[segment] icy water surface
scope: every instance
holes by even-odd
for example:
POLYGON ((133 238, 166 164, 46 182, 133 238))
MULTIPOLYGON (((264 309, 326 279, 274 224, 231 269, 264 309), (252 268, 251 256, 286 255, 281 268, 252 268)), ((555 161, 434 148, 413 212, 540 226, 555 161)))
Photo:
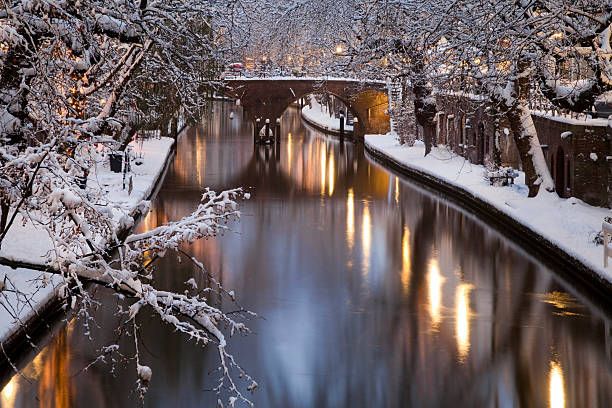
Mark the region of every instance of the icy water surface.
MULTIPOLYGON (((206 185, 218 190, 238 186, 249 187, 253 198, 240 206, 244 216, 221 238, 198 243, 186 249, 203 260, 208 270, 228 288, 234 290, 240 303, 262 317, 248 323, 254 334, 230 340, 230 352, 260 385, 251 397, 258 407, 612 407, 612 335, 608 311, 576 293, 551 272, 498 233, 444 199, 386 171, 365 156, 362 148, 305 128, 295 107, 288 110, 282 120, 283 138, 279 149, 253 146, 250 128, 239 110, 232 121, 228 119, 232 104, 215 103, 211 122, 186 132, 179 142, 177 154, 149 216, 139 228, 150 228, 191 212, 206 185)), ((117 324, 113 314, 116 298, 101 291, 99 296, 108 306, 96 315, 101 328, 93 328, 94 343, 85 339, 83 325, 77 320, 59 330, 52 341, 1 392, 0 407, 137 407, 134 366, 120 363, 112 374, 108 365, 98 364, 80 372, 96 355, 96 348, 113 342, 117 334, 106 328, 117 324)), ((145 363, 153 368, 153 378, 145 407, 216 407, 217 395, 209 390, 216 385, 218 361, 214 347, 202 349, 144 313, 140 313, 145 363)), ((157 283, 181 290, 192 269, 171 256, 158 265, 157 283)), ((132 355, 131 342, 125 341, 124 354, 132 355)), ((200 286, 208 284, 204 276, 195 276, 200 286)), ((227 311, 235 307, 224 301, 227 311)))

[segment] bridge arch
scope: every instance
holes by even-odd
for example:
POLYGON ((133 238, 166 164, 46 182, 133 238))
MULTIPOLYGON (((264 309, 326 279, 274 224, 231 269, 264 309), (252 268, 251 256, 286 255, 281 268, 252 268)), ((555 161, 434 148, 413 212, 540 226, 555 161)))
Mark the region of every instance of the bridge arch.
POLYGON ((385 133, 390 130, 389 119, 385 112, 388 102, 385 82, 366 82, 343 79, 293 78, 274 79, 270 78, 240 78, 226 81, 226 86, 223 91, 227 95, 240 100, 243 107, 257 128, 261 128, 267 118, 272 122, 281 117, 284 111, 295 101, 302 97, 312 94, 327 93, 333 95, 343 102, 358 120, 354 128, 354 139, 363 141, 363 136, 367 133, 385 133), (376 120, 372 120, 372 109, 376 109, 378 113, 376 120), (261 119, 258 126, 256 120, 261 119))

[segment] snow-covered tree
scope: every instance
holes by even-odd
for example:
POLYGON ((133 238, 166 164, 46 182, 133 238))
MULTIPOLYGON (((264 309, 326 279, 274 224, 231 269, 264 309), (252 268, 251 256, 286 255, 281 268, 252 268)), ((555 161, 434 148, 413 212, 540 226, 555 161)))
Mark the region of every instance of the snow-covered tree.
POLYGON ((481 95, 508 119, 519 152, 529 191, 529 196, 536 196, 542 187, 547 191, 554 191, 554 185, 546 164, 529 108, 529 102, 537 89, 536 82, 543 93, 556 105, 578 111, 590 108, 595 98, 607 88, 606 81, 610 73, 609 36, 611 17, 610 3, 591 0, 577 2, 564 0, 542 1, 493 1, 475 2, 468 0, 455 4, 448 12, 448 21, 453 27, 452 35, 447 36, 456 63, 452 72, 461 79, 462 86, 469 86, 471 91, 481 95), (568 59, 580 62, 585 72, 589 72, 587 81, 563 81, 553 67, 568 59))
POLYGON ((445 67, 448 63, 447 58, 440 45, 450 27, 444 20, 448 6, 446 2, 433 1, 423 2, 408 0, 392 1, 364 2, 359 20, 357 41, 351 51, 359 65, 366 65, 376 69, 382 67, 383 72, 402 88, 400 101, 394 101, 396 106, 391 113, 399 127, 400 139, 412 143, 415 137, 414 120, 426 129, 425 135, 426 155, 433 142, 429 129, 433 128, 436 111, 436 103, 433 93, 435 88, 442 88, 449 79, 445 67))
MULTIPOLYGON (((130 324, 146 308, 178 331, 202 344, 216 343, 223 370, 221 387, 231 390, 235 397, 243 398, 230 373, 230 367, 239 367, 226 349, 225 327, 229 334, 248 331, 243 323, 235 321, 208 301, 211 288, 203 288, 174 293, 157 289, 150 280, 155 260, 171 251, 183 252, 179 245, 201 238, 212 237, 225 228, 226 220, 239 216, 235 202, 244 195, 240 189, 221 192, 205 191, 197 210, 182 219, 137 235, 118 236, 116 231, 128 229, 135 224, 128 209, 107 199, 102 188, 90 185, 85 191, 75 180, 86 179, 88 172, 104 159, 102 151, 119 149, 133 135, 135 118, 147 105, 145 89, 163 85, 166 97, 175 106, 197 107, 202 103, 199 94, 203 88, 215 84, 215 71, 224 57, 223 52, 237 43, 222 36, 234 26, 234 18, 243 19, 243 6, 251 2, 229 1, 170 0, 162 2, 119 0, 39 0, 13 1, 3 0, 0 16, 0 249, 12 230, 26 223, 47 233, 52 249, 46 256, 45 270, 60 275, 64 281, 60 293, 69 306, 81 308, 79 314, 89 320, 89 309, 95 302, 84 286, 87 281, 110 287, 133 302, 129 310, 121 311, 130 324)), ((137 372, 142 392, 146 387, 152 373, 137 356, 137 372)), ((184 253, 193 262, 194 270, 203 270, 202 263, 184 253)), ((223 294, 223 288, 218 284, 213 290, 223 294)), ((147 201, 139 204, 146 212, 147 201)), ((252 389, 256 384, 250 379, 248 386, 252 389)))

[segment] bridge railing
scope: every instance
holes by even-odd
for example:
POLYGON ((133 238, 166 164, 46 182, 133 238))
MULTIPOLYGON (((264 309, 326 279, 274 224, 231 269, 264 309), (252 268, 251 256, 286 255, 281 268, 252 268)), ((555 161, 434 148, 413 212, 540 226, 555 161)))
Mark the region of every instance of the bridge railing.
POLYGON ((316 71, 310 71, 295 73, 279 73, 255 72, 246 70, 241 72, 227 72, 222 74, 221 79, 226 80, 238 80, 251 79, 255 80, 262 79, 279 79, 286 80, 290 79, 301 80, 315 79, 320 80, 342 80, 366 82, 385 82, 384 78, 375 78, 362 76, 351 74, 324 73, 316 71))

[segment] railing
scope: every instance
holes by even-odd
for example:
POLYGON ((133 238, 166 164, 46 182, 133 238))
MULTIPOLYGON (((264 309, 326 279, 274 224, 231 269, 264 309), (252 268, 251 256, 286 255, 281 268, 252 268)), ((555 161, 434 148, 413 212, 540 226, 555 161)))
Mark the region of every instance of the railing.
MULTIPOLYGON (((574 112, 567 109, 561 108, 555 105, 543 95, 539 87, 534 85, 531 89, 531 93, 528 102, 528 106, 532 113, 536 114, 540 114, 577 120, 582 120, 586 121, 590 119, 596 118, 597 114, 594 110, 582 112, 574 112)), ((440 94, 444 94, 467 97, 473 100, 483 100, 486 98, 481 94, 482 90, 478 85, 477 81, 471 78, 465 78, 463 79, 456 79, 449 81, 447 89, 437 89, 436 92, 440 94)))
POLYGON ((543 95, 539 88, 536 87, 532 92, 531 98, 529 100, 529 107, 532 112, 537 113, 541 113, 552 116, 561 117, 578 120, 586 120, 594 118, 596 115, 596 111, 578 112, 574 112, 567 109, 561 108, 555 105, 543 95))
POLYGON ((254 79, 273 79, 277 78, 303 80, 313 79, 322 80, 343 80, 369 82, 384 83, 384 79, 380 78, 363 77, 353 74, 331 73, 327 73, 315 71, 309 71, 297 73, 298 74, 290 73, 260 72, 245 71, 239 72, 225 72, 220 79, 229 80, 254 79))
POLYGON ((602 222, 603 242, 603 261, 604 267, 608 267, 608 259, 611 255, 610 256, 610 251, 612 251, 612 247, 610 247, 610 241, 612 237, 612 224, 608 223, 607 221, 602 222))

